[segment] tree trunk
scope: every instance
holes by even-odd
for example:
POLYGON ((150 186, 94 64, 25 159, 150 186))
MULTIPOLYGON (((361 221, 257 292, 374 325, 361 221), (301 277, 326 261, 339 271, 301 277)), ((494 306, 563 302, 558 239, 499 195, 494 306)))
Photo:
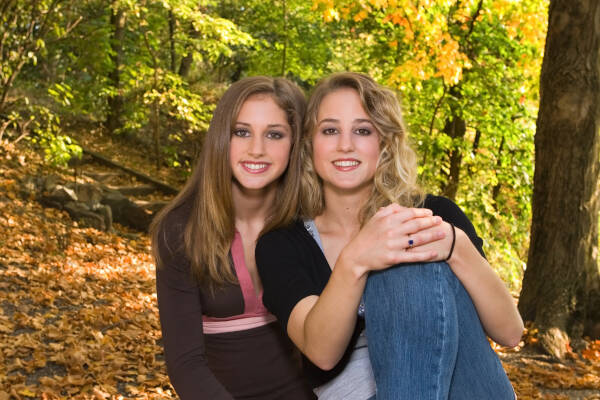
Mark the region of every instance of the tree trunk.
MULTIPOLYGON (((193 54, 195 50, 193 44, 188 44, 186 47, 186 54, 182 57, 178 73, 182 78, 188 78, 191 68, 193 61, 193 54)), ((190 24, 189 34, 190 40, 194 40, 198 38, 200 34, 193 26, 194 25, 190 24)))
POLYGON ((171 72, 175 73, 177 72, 176 67, 176 59, 175 40, 174 35, 175 37, 175 30, 176 20, 175 15, 172 10, 169 10, 168 17, 169 15, 169 24, 168 22, 169 29, 169 33, 170 55, 170 68, 171 72))
POLYGON ((286 66, 286 61, 288 42, 287 19, 288 18, 287 13, 286 0, 282 0, 283 26, 283 30, 284 40, 282 52, 282 58, 281 71, 280 76, 285 76, 286 66))
POLYGON ((531 242, 519 305, 519 309, 524 319, 534 321, 540 332, 540 344, 550 354, 561 359, 571 346, 577 346, 584 331, 590 332, 600 319, 598 304, 600 273, 597 261, 599 198, 598 200, 600 105, 600 3, 596 0, 550 0, 549 24, 540 82, 540 103, 535 140, 536 153, 532 210, 531 242))
MULTIPOLYGON (((502 153, 504 149, 505 141, 505 136, 503 135, 497 152, 496 171, 502 170, 501 169, 502 165, 502 153)), ((500 190, 502 186, 501 182, 499 180, 496 184, 492 189, 492 199, 493 199, 495 203, 500 193, 500 190)))
MULTIPOLYGON (((450 163, 448 172, 446 173, 447 179, 446 183, 442 186, 442 194, 450 199, 454 200, 457 194, 460 178, 460 171, 462 160, 462 149, 453 143, 448 153, 449 163, 450 163)), ((458 115, 456 106, 451 104, 450 106, 452 114, 451 118, 446 121, 444 128, 444 133, 454 139, 463 139, 466 133, 466 123, 464 119, 458 115)), ((450 87, 449 94, 454 98, 460 98, 461 96, 460 89, 456 86, 450 87)))
MULTIPOLYGON (((123 107, 124 103, 123 96, 120 92, 120 71, 122 67, 123 59, 123 42, 125 31, 125 14, 123 9, 114 10, 111 6, 111 15, 110 22, 113 29, 113 36, 110 42, 112 52, 110 57, 113 65, 113 68, 109 75, 109 79, 113 88, 118 93, 107 97, 108 109, 106 121, 106 127, 109 134, 114 134, 117 129, 121 126, 121 118, 123 111, 123 107)), ((113 7, 116 7, 116 3, 113 2, 113 7)))

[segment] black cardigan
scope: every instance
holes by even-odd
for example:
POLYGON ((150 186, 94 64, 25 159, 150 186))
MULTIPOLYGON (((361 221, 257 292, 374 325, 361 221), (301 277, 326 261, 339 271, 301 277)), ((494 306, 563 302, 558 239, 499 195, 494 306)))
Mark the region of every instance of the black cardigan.
MULTIPOLYGON (((270 312, 276 316, 284 330, 286 330, 290 313, 298 302, 308 296, 322 294, 331 274, 331 269, 321 249, 304 226, 302 221, 298 221, 292 225, 267 233, 258 240, 255 253, 258 269, 264 289, 263 302, 270 312)), ((438 196, 428 195, 424 202, 424 207, 432 210, 434 214, 441 216, 444 221, 452 223, 466 233, 480 253, 485 257, 482 247, 483 241, 478 236, 471 222, 460 208, 449 199, 438 196)), ((345 366, 351 354, 358 335, 363 328, 364 321, 359 319, 352 339, 343 357, 336 367, 330 371, 321 370, 304 357, 304 366, 306 375, 312 387, 317 387, 334 378, 345 366)))

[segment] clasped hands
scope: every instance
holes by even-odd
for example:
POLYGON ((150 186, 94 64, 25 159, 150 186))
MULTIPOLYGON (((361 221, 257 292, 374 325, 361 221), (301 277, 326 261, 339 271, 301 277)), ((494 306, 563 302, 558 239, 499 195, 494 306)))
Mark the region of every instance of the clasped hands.
POLYGON ((452 246, 453 235, 451 225, 438 216, 434 216, 431 210, 424 208, 406 208, 395 203, 379 209, 348 244, 341 254, 364 272, 385 269, 395 264, 440 261, 447 258, 452 246))

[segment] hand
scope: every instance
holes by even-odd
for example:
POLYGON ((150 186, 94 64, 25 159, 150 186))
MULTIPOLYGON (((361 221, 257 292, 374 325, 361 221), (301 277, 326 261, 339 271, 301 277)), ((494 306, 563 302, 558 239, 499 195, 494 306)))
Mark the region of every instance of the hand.
POLYGON ((419 233, 424 234, 434 234, 438 231, 441 231, 445 234, 441 238, 424 243, 418 244, 407 250, 407 252, 420 251, 418 252, 429 251, 434 251, 436 254, 432 261, 445 261, 450 253, 453 240, 458 240, 458 236, 463 232, 458 228, 454 227, 455 231, 453 235, 451 224, 444 221, 437 226, 424 229, 419 233), (456 234, 456 238, 452 237, 456 234))
POLYGON ((409 263, 431 261, 439 255, 435 248, 429 249, 421 247, 427 244, 444 238, 445 234, 441 229, 434 229, 444 221, 438 216, 433 216, 431 210, 423 208, 406 208, 394 203, 380 209, 363 227, 341 252, 340 256, 361 275, 373 270, 381 270, 399 263, 409 263))

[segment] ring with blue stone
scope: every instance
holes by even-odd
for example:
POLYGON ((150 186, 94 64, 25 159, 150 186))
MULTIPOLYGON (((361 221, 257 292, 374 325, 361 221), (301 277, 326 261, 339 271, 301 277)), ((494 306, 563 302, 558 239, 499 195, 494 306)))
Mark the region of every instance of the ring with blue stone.
POLYGON ((408 240, 408 248, 411 249, 414 247, 414 240, 410 238, 408 240))

